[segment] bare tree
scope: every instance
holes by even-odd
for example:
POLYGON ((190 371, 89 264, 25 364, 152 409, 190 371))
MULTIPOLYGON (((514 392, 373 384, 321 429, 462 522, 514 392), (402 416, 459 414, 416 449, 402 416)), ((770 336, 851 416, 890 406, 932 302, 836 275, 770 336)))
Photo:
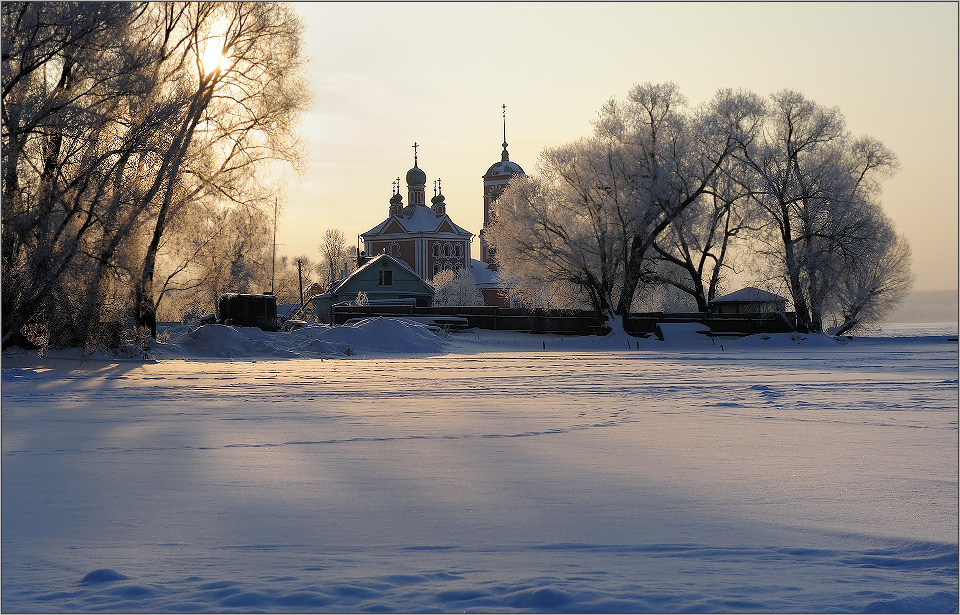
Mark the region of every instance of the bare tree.
POLYGON ((342 231, 338 229, 327 229, 324 233, 321 244, 319 245, 320 261, 317 267, 319 282, 325 289, 329 289, 334 282, 341 278, 345 267, 349 270, 351 260, 347 251, 345 237, 342 231))
POLYGON ((619 153, 605 147, 604 143, 594 138, 541 153, 538 176, 515 177, 495 204, 496 223, 489 231, 488 240, 496 250, 503 277, 520 279, 526 289, 545 288, 554 283, 566 283, 585 289, 595 310, 610 309, 625 262, 624 243, 629 232, 630 212, 622 191, 614 189, 613 183, 618 177, 610 171, 610 160, 619 153))

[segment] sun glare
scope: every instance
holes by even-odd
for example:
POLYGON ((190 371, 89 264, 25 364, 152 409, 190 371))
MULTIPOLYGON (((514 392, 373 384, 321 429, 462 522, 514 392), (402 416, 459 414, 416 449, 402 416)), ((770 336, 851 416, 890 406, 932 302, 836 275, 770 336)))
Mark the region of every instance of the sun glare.
POLYGON ((222 52, 223 47, 221 38, 217 37, 209 41, 206 49, 203 53, 201 61, 202 67, 204 74, 209 74, 217 70, 218 68, 223 69, 228 66, 227 59, 222 52))
POLYGON ((213 25, 209 34, 204 41, 205 45, 201 57, 201 64, 204 74, 210 74, 218 69, 225 70, 229 65, 229 54, 225 55, 223 52, 226 37, 227 23, 221 21, 213 25))

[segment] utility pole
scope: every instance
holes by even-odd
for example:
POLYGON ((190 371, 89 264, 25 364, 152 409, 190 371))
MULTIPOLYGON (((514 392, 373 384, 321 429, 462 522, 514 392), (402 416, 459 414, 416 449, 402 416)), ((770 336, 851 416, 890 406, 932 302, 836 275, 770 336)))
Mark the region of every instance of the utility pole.
POLYGON ((271 289, 271 295, 276 294, 274 293, 275 271, 275 264, 276 242, 277 220, 277 210, 278 206, 277 202, 277 198, 275 196, 275 210, 273 234, 272 264, 271 289))
POLYGON ((302 270, 302 260, 297 258, 298 270, 299 283, 300 297, 300 304, 301 310, 304 306, 304 295, 303 291, 302 270))

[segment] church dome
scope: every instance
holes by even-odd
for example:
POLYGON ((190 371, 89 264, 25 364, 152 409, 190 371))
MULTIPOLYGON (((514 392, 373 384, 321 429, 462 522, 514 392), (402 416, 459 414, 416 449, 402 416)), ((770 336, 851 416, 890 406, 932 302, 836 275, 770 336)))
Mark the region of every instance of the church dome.
POLYGON ((426 173, 418 167, 415 162, 415 166, 408 171, 406 175, 406 183, 408 187, 418 186, 419 187, 425 186, 426 180, 426 173))
POLYGON ((523 175, 524 171, 519 165, 509 160, 509 155, 507 149, 508 144, 504 141, 503 145, 502 160, 490 166, 484 177, 488 179, 499 177, 518 175, 523 175))
POLYGON ((524 172, 522 168, 517 164, 508 160, 504 160, 491 165, 484 177, 489 178, 504 176, 522 175, 524 172))

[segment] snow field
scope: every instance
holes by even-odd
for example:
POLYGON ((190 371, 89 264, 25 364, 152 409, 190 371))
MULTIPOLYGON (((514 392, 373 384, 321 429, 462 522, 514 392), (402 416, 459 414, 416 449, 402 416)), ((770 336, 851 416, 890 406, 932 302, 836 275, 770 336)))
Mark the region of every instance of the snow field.
POLYGON ((543 337, 470 331, 436 342, 418 330, 394 329, 390 350, 378 349, 360 327, 351 339, 335 341, 247 332, 225 329, 204 332, 247 360, 205 359, 212 350, 183 341, 166 350, 192 360, 88 361, 3 357, 2 602, 3 611, 218 612, 691 611, 957 611, 957 346, 938 338, 834 342, 747 338, 720 348, 699 337, 682 346, 646 340, 628 352, 613 340, 543 337), (358 358, 278 360, 277 353, 322 347, 319 342, 351 344, 358 358))

